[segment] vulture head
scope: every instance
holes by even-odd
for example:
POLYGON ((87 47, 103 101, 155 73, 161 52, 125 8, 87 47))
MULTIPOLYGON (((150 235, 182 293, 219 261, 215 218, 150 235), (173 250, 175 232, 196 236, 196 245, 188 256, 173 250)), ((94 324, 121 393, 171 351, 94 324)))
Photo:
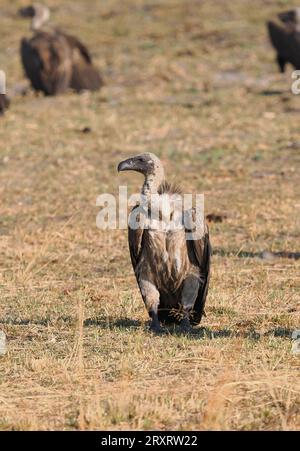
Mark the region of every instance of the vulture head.
POLYGON ((162 166, 160 161, 154 154, 150 153, 144 153, 127 159, 119 163, 118 168, 118 172, 132 170, 141 173, 145 176, 154 175, 162 166))
POLYGON ((31 18, 32 20, 31 25, 31 29, 33 30, 37 30, 39 29, 49 20, 50 16, 50 9, 45 6, 41 4, 37 3, 35 3, 35 4, 24 7, 19 10, 19 15, 24 18, 31 18))
POLYGON ((278 17, 280 21, 289 27, 290 27, 295 31, 300 31, 300 8, 294 8, 296 9, 285 11, 283 12, 278 14, 278 17))
POLYGON ((142 194, 147 195, 151 193, 157 193, 160 185, 164 180, 164 171, 163 166, 161 162, 158 157, 151 153, 144 153, 127 159, 119 163, 118 168, 118 172, 125 171, 135 171, 140 173, 144 175, 145 179, 144 184, 142 188, 142 194))

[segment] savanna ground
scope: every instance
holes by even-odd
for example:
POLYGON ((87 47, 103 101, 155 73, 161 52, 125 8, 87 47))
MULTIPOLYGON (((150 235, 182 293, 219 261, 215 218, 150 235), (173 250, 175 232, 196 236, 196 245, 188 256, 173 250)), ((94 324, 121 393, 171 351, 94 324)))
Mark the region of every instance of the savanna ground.
MULTIPOLYGON (((199 1, 159 0, 63 1, 48 0, 54 23, 79 36, 88 44, 107 84, 99 93, 76 95, 71 93, 55 98, 36 97, 33 93, 13 98, 11 108, 0 123, 0 146, 1 206, 0 229, 1 298, 0 327, 7 334, 8 352, 0 361, 0 430, 35 429, 244 429, 300 429, 300 356, 291 352, 293 330, 299 329, 300 260, 281 258, 265 260, 258 257, 262 250, 300 252, 299 231, 300 97, 290 94, 291 74, 278 75, 273 52, 266 36, 265 20, 284 8, 296 5, 294 1, 199 1), (214 252, 211 283, 205 318, 192 335, 181 335, 175 331, 163 336, 153 336, 147 331, 148 319, 138 291, 129 259, 126 231, 102 231, 96 228, 96 197, 103 192, 117 194, 119 185, 129 183, 129 192, 137 192, 142 181, 138 174, 117 174, 116 165, 122 158, 150 150, 163 159, 170 180, 180 182, 186 192, 205 193, 206 212, 226 214, 227 220, 210 226, 214 252)), ((23 79, 18 50, 21 37, 30 34, 27 23, 16 17, 16 9, 27 2, 1 0, 0 67, 6 71, 9 89, 23 79)))

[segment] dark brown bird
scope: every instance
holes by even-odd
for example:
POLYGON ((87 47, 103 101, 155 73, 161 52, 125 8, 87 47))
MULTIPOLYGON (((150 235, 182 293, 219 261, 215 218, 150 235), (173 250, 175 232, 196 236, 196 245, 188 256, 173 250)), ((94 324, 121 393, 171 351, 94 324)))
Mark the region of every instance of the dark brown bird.
POLYGON ((277 53, 276 60, 280 70, 283 74, 287 63, 290 63, 296 70, 300 69, 300 8, 295 8, 295 9, 280 13, 278 17, 281 23, 278 23, 274 21, 268 21, 267 24, 270 40, 277 53))
POLYGON ((195 239, 188 239, 189 228, 186 224, 185 218, 195 219, 196 214, 195 210, 184 211, 182 207, 176 209, 173 199, 177 199, 180 193, 179 189, 170 185, 165 181, 163 167, 159 159, 154 154, 146 153, 122 161, 118 166, 118 171, 136 171, 144 175, 144 182, 141 192, 142 203, 132 209, 129 220, 128 237, 131 260, 139 288, 146 307, 152 320, 149 328, 156 332, 162 331, 160 322, 179 322, 184 330, 189 330, 190 324, 195 325, 200 322, 203 314, 209 283, 211 249, 208 229, 206 225, 201 236, 193 235, 195 239), (155 209, 152 202, 154 198, 159 201, 160 207, 155 209), (176 228, 171 227, 172 220, 176 222, 176 228), (136 218, 139 222, 139 228, 135 223, 136 218))
POLYGON ((29 39, 23 38, 21 44, 21 57, 24 69, 27 76, 30 80, 33 88, 37 91, 41 91, 46 95, 55 95, 64 92, 69 88, 73 89, 78 92, 82 90, 99 90, 103 84, 101 77, 97 69, 93 64, 92 59, 88 50, 84 44, 75 37, 67 34, 57 29, 44 26, 50 17, 50 12, 48 8, 39 4, 35 4, 25 8, 21 8, 19 12, 22 17, 29 17, 32 19, 31 28, 35 34, 29 39))
POLYGON ((4 94, 0 94, 0 116, 3 115, 4 115, 5 111, 8 107, 9 105, 9 101, 6 95, 4 94))

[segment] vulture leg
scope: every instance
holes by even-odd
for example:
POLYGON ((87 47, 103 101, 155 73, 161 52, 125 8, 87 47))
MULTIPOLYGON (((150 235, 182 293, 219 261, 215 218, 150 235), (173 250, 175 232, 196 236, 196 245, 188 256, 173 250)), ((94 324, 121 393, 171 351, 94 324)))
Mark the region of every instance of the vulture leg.
POLYGON ((189 331, 191 328, 190 319, 190 315, 196 301, 200 285, 199 278, 194 275, 190 275, 185 279, 183 287, 181 302, 183 309, 183 317, 180 324, 182 330, 185 332, 189 331))
POLYGON ((147 280, 142 279, 139 281, 139 285, 144 302, 148 312, 151 319, 150 330, 156 333, 159 333, 163 331, 158 318, 158 308, 160 299, 160 295, 157 289, 154 284, 147 280))

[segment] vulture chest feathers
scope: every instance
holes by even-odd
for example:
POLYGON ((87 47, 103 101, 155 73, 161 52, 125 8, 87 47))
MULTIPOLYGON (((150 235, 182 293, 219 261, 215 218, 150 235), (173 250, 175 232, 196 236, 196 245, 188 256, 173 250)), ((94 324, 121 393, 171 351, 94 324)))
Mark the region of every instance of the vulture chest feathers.
MULTIPOLYGON (((137 275, 140 273, 147 274, 147 278, 153 282, 156 282, 157 286, 162 293, 166 293, 170 292, 175 293, 179 290, 181 286, 189 266, 188 256, 186 250, 186 244, 185 231, 183 227, 175 230, 170 228, 170 223, 177 219, 181 220, 172 203, 172 196, 180 195, 180 190, 164 182, 158 188, 158 198, 159 206, 155 212, 149 208, 148 214, 149 220, 147 226, 143 232, 143 244, 139 261, 136 266, 135 271, 137 275)), ((176 304, 176 299, 172 298, 172 304, 176 304)))

